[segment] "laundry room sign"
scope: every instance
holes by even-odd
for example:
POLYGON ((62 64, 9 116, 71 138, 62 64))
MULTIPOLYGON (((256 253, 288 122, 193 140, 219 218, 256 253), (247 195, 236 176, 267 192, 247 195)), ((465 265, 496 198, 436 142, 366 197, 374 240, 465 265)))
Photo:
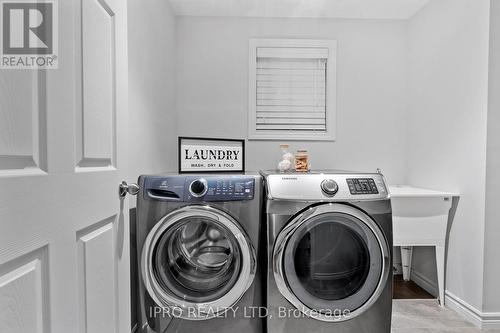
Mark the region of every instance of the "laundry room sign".
POLYGON ((209 138, 179 137, 178 159, 179 173, 192 173, 215 172, 244 172, 245 158, 245 144, 244 140, 229 139, 209 138))

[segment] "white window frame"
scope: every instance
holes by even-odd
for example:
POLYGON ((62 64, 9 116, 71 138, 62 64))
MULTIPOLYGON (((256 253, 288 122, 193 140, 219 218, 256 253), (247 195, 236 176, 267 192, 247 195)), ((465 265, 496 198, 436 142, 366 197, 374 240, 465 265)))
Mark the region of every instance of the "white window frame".
POLYGON ((336 137, 336 62, 337 40, 287 39, 249 39, 249 91, 248 96, 249 100, 248 119, 248 134, 249 140, 285 140, 320 141, 335 141, 336 137), (257 49, 261 47, 306 48, 328 48, 328 53, 326 79, 327 88, 326 93, 326 121, 327 131, 320 133, 300 133, 300 131, 289 131, 291 132, 277 131, 262 132, 256 130, 257 100, 256 74, 257 68, 257 49))

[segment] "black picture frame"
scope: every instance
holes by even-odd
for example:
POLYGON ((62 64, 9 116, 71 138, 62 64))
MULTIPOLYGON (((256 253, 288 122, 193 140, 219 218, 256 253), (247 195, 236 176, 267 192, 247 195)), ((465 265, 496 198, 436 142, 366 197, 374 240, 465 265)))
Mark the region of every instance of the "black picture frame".
POLYGON ((245 150, 245 139, 237 139, 217 138, 201 137, 197 137, 179 136, 178 139, 178 173, 181 174, 211 173, 245 173, 245 165, 246 161, 245 150), (202 170, 190 171, 182 170, 181 145, 182 147, 183 140, 193 140, 202 142, 205 141, 213 142, 214 141, 219 142, 240 143, 241 145, 242 156, 241 159, 241 169, 235 170, 202 170))

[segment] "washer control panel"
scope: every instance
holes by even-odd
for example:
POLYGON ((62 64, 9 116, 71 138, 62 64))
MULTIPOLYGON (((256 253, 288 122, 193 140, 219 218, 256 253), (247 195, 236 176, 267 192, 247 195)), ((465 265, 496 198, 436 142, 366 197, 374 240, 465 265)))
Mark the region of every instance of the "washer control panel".
POLYGON ((203 201, 223 201, 246 200, 253 200, 255 183, 255 179, 251 178, 231 177, 207 177, 207 186, 206 193, 203 197, 203 201))
POLYGON ((255 186, 255 178, 246 176, 149 176, 144 179, 144 195, 149 199, 165 201, 203 202, 250 200, 254 198, 255 186))
POLYGON ((373 178, 348 178, 346 179, 349 189, 349 190, 352 195, 373 194, 379 194, 377 187, 373 178))
POLYGON ((207 193, 208 189, 208 183, 206 179, 202 178, 200 178, 192 181, 189 186, 189 192, 192 196, 197 197, 201 197, 205 195, 207 193))

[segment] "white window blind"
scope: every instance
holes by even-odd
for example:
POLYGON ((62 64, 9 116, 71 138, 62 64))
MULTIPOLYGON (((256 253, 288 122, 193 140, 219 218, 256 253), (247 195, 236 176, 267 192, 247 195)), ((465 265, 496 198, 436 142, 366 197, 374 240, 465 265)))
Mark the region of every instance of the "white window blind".
MULTIPOLYGON (((304 45, 294 46, 283 45, 283 40, 279 40, 282 45, 276 46, 255 47, 254 63, 249 64, 255 66, 250 79, 255 91, 251 90, 251 97, 250 113, 252 124, 250 128, 250 137, 257 138, 282 139, 332 139, 333 116, 330 98, 334 96, 329 79, 333 73, 329 69, 332 50, 328 47, 316 47, 304 45)), ((273 44, 270 42, 265 40, 267 44, 273 44)))

